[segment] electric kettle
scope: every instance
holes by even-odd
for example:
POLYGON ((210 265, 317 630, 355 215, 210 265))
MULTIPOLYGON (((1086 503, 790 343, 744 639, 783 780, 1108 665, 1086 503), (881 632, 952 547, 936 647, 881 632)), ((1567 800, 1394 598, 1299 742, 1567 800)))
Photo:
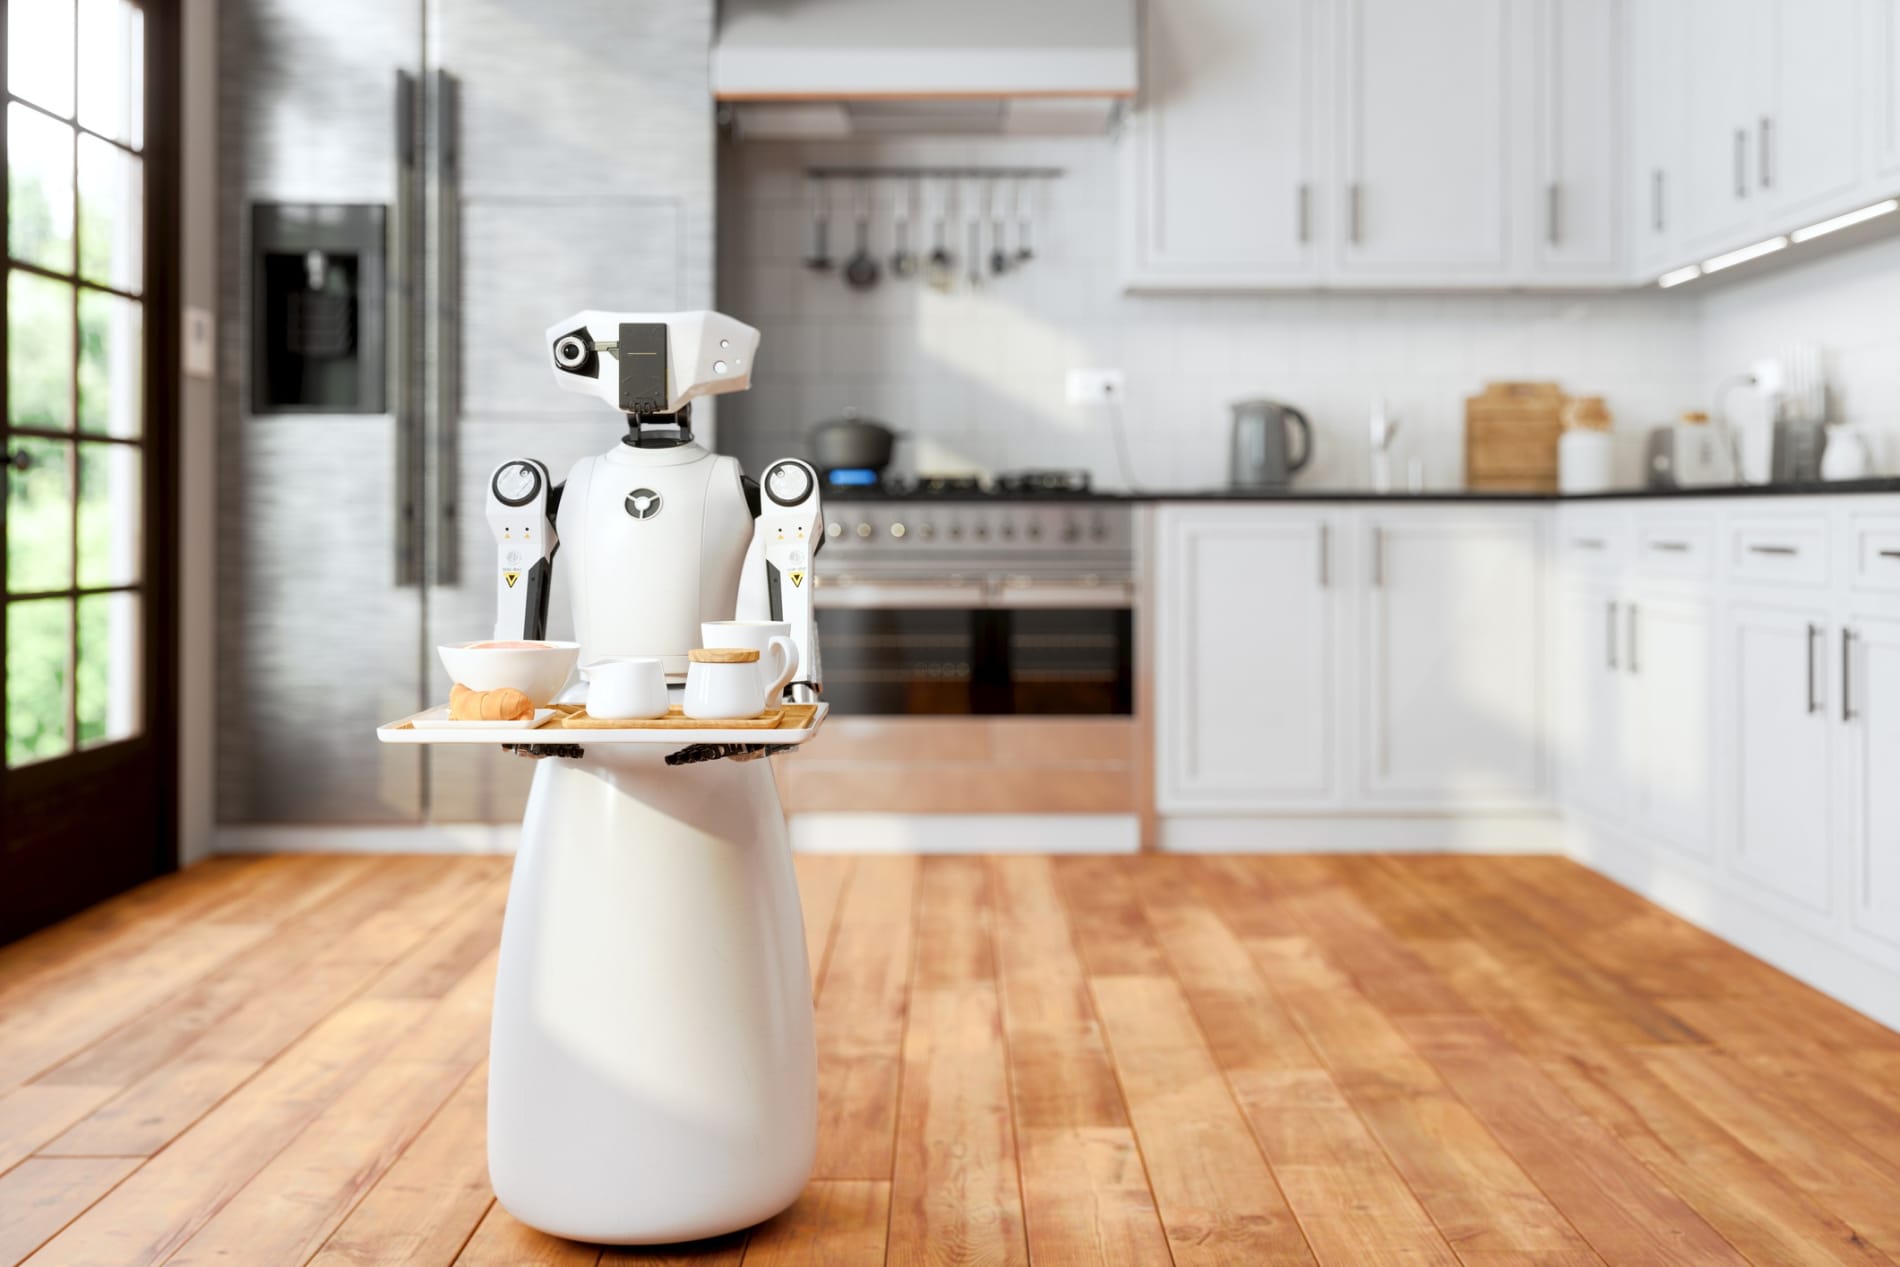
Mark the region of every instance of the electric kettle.
POLYGON ((1230 475, 1232 486, 1241 489, 1267 489, 1287 487, 1293 474, 1304 468, 1312 458, 1312 434, 1308 418, 1297 409, 1271 400, 1253 399, 1234 402, 1231 407, 1234 415, 1230 475), (1293 455, 1289 431, 1296 428, 1300 436, 1297 459, 1293 455))

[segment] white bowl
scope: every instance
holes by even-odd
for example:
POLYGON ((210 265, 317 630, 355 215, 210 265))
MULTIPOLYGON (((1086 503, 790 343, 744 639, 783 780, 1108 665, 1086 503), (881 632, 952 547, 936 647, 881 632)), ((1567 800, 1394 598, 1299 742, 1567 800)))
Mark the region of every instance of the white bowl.
POLYGON ((477 691, 511 688, 524 692, 536 708, 547 707, 565 685, 577 661, 580 647, 576 642, 539 642, 523 646, 482 646, 480 642, 438 645, 438 654, 452 681, 477 691))

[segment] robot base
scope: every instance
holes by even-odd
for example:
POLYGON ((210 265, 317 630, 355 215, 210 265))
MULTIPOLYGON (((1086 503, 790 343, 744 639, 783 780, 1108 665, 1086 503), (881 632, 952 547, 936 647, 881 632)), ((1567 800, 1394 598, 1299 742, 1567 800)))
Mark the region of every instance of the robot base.
POLYGON ((813 1015, 802 920, 783 816, 769 761, 718 761, 669 769, 662 748, 597 745, 580 760, 544 759, 534 777, 503 928, 491 1037, 487 1151, 491 1181, 500 1203, 525 1224, 566 1238, 614 1244, 666 1243, 723 1234, 767 1219, 798 1198, 814 1163, 817 1108, 813 1015))

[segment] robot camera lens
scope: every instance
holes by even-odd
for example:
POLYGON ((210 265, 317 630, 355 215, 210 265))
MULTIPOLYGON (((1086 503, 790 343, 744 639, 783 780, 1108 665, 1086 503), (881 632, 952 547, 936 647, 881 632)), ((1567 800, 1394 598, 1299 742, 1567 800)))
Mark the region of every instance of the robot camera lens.
POLYGON ((569 334, 556 339, 553 348, 556 365, 562 369, 577 372, 585 370, 592 355, 592 347, 588 340, 577 334, 569 334))

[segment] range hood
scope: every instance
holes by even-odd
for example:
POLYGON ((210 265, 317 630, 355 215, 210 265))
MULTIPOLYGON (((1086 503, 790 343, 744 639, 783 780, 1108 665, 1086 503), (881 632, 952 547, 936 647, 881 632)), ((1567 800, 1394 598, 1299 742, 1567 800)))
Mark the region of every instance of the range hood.
POLYGON ((1100 133, 1137 88, 1135 0, 732 0, 724 0, 712 52, 710 82, 739 136, 762 139, 895 135, 1035 135, 1100 133))

